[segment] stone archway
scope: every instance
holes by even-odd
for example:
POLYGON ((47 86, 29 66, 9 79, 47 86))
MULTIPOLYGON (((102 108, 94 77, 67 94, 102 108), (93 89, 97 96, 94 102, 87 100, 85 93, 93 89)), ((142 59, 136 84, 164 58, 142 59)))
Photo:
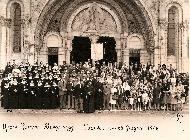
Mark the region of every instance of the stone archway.
POLYGON ((113 37, 116 41, 116 47, 118 59, 119 62, 123 61, 123 55, 124 57, 123 51, 126 46, 126 41, 128 34, 134 33, 138 33, 142 35, 145 43, 145 47, 148 51, 152 51, 154 47, 154 30, 148 13, 143 6, 140 0, 127 0, 129 1, 122 0, 118 1, 112 0, 88 0, 90 1, 82 0, 75 0, 71 1, 67 0, 59 1, 61 0, 50 0, 46 5, 43 10, 38 20, 35 32, 35 44, 37 44, 39 51, 43 46, 44 38, 48 32, 53 31, 59 32, 62 37, 62 47, 64 48, 66 56, 65 58, 67 62, 70 62, 70 53, 72 49, 71 46, 72 40, 74 35, 79 36, 87 36, 91 38, 91 42, 96 42, 99 36, 109 36, 113 37), (114 23, 121 26, 116 26, 116 32, 108 32, 104 33, 101 29, 100 32, 87 32, 88 25, 86 29, 84 26, 84 31, 80 32, 74 29, 80 29, 81 25, 86 25, 82 24, 77 27, 78 24, 75 24, 75 28, 72 29, 73 21, 77 20, 77 15, 79 15, 86 10, 88 11, 89 5, 93 5, 94 1, 98 5, 98 9, 104 10, 104 13, 110 14, 114 23), (131 25, 135 23, 135 26, 131 25))
MULTIPOLYGON (((65 33, 64 31, 65 26, 61 23, 61 33, 62 35, 67 34, 67 44, 66 48, 68 49, 67 58, 67 62, 70 62, 69 58, 71 58, 69 53, 73 50, 72 46, 72 43, 74 36, 83 37, 89 37, 91 41, 91 44, 96 44, 98 41, 99 37, 103 36, 108 37, 117 38, 117 49, 120 50, 122 49, 120 44, 122 29, 121 22, 116 14, 108 7, 102 4, 101 4, 94 2, 93 3, 89 3, 80 7, 76 10, 73 13, 68 20, 66 31, 65 33)), ((120 55, 119 54, 117 60, 119 60, 120 55)))

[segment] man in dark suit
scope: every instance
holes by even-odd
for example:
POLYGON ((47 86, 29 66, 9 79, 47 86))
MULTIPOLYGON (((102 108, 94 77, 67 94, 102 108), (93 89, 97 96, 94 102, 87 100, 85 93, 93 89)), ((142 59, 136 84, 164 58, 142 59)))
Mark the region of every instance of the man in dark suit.
POLYGON ((96 82, 94 86, 96 87, 94 87, 95 89, 95 109, 99 110, 103 109, 103 85, 100 81, 100 78, 98 77, 96 82))
POLYGON ((83 112, 84 108, 83 110, 84 95, 84 86, 81 80, 80 79, 74 88, 75 98, 75 107, 78 113, 79 112, 83 112))
POLYGON ((95 110, 95 101, 93 100, 95 100, 93 85, 91 80, 88 80, 85 85, 85 91, 84 106, 84 112, 87 113, 93 113, 95 110))
POLYGON ((67 85, 66 81, 62 78, 58 83, 59 91, 59 95, 60 105, 60 109, 66 108, 66 91, 67 93, 66 85, 67 85))
POLYGON ((58 86, 54 80, 51 87, 51 98, 50 96, 51 100, 51 108, 57 108, 58 98, 58 93, 59 95, 58 90, 59 92, 58 86))

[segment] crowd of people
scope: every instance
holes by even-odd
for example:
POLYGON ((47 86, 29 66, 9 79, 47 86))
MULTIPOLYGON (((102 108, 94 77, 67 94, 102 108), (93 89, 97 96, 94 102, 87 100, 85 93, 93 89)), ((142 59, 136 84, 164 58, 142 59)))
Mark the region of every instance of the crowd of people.
POLYGON ((171 64, 167 67, 165 64, 156 66, 147 64, 148 65, 143 65, 135 63, 132 63, 128 66, 125 64, 110 63, 106 65, 103 61, 101 64, 97 61, 93 66, 90 60, 82 64, 64 64, 59 66, 55 63, 53 67, 47 64, 44 65, 42 62, 31 65, 28 63, 22 63, 19 65, 8 63, 3 74, 3 79, 1 83, 1 106, 7 109, 53 109, 57 108, 64 109, 74 109, 78 112, 83 112, 90 113, 96 110, 111 110, 115 109, 124 110, 135 110, 139 111, 144 110, 162 110, 160 109, 175 111, 179 109, 178 105, 182 106, 185 102, 188 95, 189 85, 189 79, 188 74, 179 74, 176 69, 173 68, 171 64))

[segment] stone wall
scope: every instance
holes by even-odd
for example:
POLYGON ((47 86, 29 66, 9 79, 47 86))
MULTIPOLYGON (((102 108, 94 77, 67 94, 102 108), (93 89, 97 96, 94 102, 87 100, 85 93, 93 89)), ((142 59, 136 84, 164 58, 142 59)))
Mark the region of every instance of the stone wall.
MULTIPOLYGON (((187 66, 189 57, 188 56, 188 34, 189 26, 188 15, 189 17, 188 9, 189 7, 188 0, 134 0, 139 6, 142 5, 146 11, 152 24, 154 34, 152 37, 155 43, 154 48, 154 63, 157 67, 157 64, 170 63, 174 64, 178 68, 181 73, 189 70, 187 66), (181 36, 179 39, 179 58, 167 57, 167 12, 168 8, 174 4, 179 10, 180 16, 179 14, 180 22, 180 32, 181 36)), ((52 4, 57 0, 1 0, 0 3, 0 32, 0 69, 4 68, 7 62, 15 59, 19 62, 25 59, 25 49, 28 45, 31 47, 38 47, 35 41, 35 34, 37 25, 43 26, 41 22, 38 22, 41 15, 42 17, 45 12, 42 11, 48 11, 52 6, 46 6, 52 4), (10 16, 8 7, 10 7, 10 2, 17 2, 21 4, 23 9, 22 10, 22 23, 23 21, 22 28, 23 33, 22 40, 23 48, 21 54, 16 54, 12 53, 10 39, 11 41, 10 22, 10 16)), ((141 23, 135 24, 137 20, 129 12, 127 18, 129 33, 140 33, 140 29, 141 23)), ((36 54, 31 54, 29 58, 32 62, 38 58, 40 62, 41 61, 47 61, 47 54, 43 53, 46 52, 42 50, 40 57, 36 54)), ((60 49, 60 56, 59 63, 63 63, 61 61, 68 58, 63 56, 66 54, 65 47, 60 49)), ((141 59, 143 63, 150 60, 149 55, 145 56, 146 52, 144 52, 141 59)), ((60 31, 55 28, 51 25, 48 29, 55 31, 60 31)), ((118 5, 125 2, 124 0, 115 1, 118 5)), ((151 44, 145 44, 145 48, 151 48, 151 44)), ((128 61, 127 54, 122 59, 128 61)), ((56 16, 58 17, 53 18, 60 18, 60 16, 56 16)), ((64 46, 66 44, 61 44, 64 46)), ((121 53, 126 54, 125 52, 121 53)))

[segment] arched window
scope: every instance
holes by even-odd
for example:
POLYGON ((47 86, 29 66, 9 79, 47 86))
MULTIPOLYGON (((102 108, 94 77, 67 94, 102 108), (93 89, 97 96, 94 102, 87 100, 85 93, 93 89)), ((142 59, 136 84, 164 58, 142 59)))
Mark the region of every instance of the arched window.
POLYGON ((167 37, 168 35, 167 41, 168 39, 167 44, 167 54, 168 56, 172 55, 176 55, 176 49, 178 46, 178 21, 179 23, 178 19, 179 19, 178 15, 178 11, 177 7, 173 6, 169 9, 168 14, 168 33, 167 37))
POLYGON ((18 53, 21 52, 21 8, 20 4, 15 2, 15 4, 14 2, 11 6, 11 13, 12 25, 12 29, 13 33, 12 31, 13 38, 12 43, 13 47, 13 51, 14 53, 18 53))

